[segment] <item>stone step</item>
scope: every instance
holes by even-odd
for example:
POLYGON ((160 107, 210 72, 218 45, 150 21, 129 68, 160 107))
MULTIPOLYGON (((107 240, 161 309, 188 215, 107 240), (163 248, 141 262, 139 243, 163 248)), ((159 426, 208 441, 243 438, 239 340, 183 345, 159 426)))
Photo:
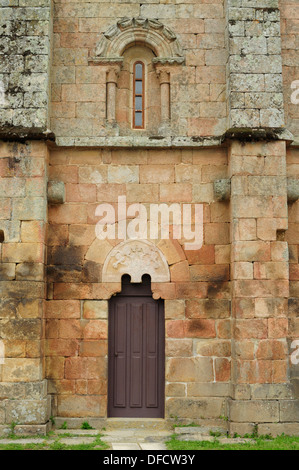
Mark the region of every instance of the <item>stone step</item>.
POLYGON ((176 427, 174 430, 175 434, 183 435, 186 434, 190 435, 194 434, 205 435, 211 435, 211 433, 219 433, 222 435, 226 435, 227 431, 227 429, 223 427, 217 426, 189 426, 183 427, 176 427))
POLYGON ((171 424, 167 421, 163 419, 133 418, 107 418, 105 427, 107 431, 118 430, 126 430, 135 429, 139 431, 145 430, 150 431, 155 431, 171 430, 171 424))
POLYGON ((137 428, 135 429, 130 428, 126 429, 122 429, 108 430, 102 431, 103 436, 102 439, 107 442, 123 442, 125 441, 130 442, 134 442, 137 440, 141 442, 163 442, 171 437, 172 431, 145 429, 141 430, 137 428))

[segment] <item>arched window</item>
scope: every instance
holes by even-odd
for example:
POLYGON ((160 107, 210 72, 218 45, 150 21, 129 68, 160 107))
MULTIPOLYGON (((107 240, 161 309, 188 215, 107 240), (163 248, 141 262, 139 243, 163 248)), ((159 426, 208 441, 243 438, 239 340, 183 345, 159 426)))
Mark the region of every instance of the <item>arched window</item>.
POLYGON ((144 129, 145 118, 144 114, 145 106, 145 85, 144 81, 145 77, 144 69, 145 67, 142 61, 138 61, 134 63, 133 84, 133 129, 144 129))

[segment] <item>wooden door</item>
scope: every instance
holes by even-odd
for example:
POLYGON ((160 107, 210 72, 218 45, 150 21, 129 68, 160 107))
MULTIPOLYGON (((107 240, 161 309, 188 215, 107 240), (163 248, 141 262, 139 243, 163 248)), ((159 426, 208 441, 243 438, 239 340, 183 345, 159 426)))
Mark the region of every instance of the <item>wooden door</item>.
POLYGON ((153 300, 149 284, 128 284, 123 284, 122 292, 109 301, 109 341, 108 372, 108 417, 143 417, 153 418, 164 417, 164 388, 165 384, 164 357, 165 342, 164 335, 164 302, 153 300))

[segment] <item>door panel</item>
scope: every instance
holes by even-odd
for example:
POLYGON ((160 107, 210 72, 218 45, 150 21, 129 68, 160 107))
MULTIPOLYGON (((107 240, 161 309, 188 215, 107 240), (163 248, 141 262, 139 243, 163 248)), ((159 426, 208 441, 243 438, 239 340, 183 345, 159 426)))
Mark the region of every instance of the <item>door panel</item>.
POLYGON ((143 369, 142 364, 143 356, 142 352, 143 346, 142 336, 143 326, 143 320, 142 303, 136 304, 128 304, 127 306, 129 317, 128 345, 130 349, 129 353, 130 367, 130 389, 129 393, 130 401, 130 407, 142 407, 142 373, 143 369))
POLYGON ((165 381, 164 362, 165 358, 164 307, 163 301, 157 301, 148 296, 140 296, 134 297, 119 294, 109 301, 109 347, 108 370, 108 416, 113 417, 164 417, 164 387, 165 381))
POLYGON ((114 393, 114 402, 115 406, 121 407, 125 407, 126 399, 126 305, 122 304, 117 304, 115 312, 115 334, 113 339, 114 345, 114 378, 115 382, 114 393))

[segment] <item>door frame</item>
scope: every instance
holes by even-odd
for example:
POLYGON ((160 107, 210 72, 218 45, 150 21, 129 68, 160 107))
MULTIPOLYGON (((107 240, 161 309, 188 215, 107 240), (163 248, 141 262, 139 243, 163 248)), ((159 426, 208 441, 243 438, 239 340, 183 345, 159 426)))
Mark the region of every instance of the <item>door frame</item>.
MULTIPOLYGON (((161 348, 159 348, 159 352, 158 383, 158 388, 157 392, 160 403, 159 406, 160 415, 156 418, 165 419, 165 405, 166 393, 165 386, 166 382, 165 371, 165 364, 166 354, 165 349, 166 345, 165 336, 165 314, 164 299, 153 299, 150 282, 150 276, 148 276, 149 280, 143 275, 143 284, 132 284, 128 281, 129 276, 123 276, 122 283, 122 291, 111 298, 108 302, 108 379, 107 390, 108 394, 107 405, 107 418, 117 417, 122 419, 131 418, 135 416, 113 416, 112 410, 113 408, 113 404, 114 382, 112 361, 114 357, 114 351, 112 350, 114 343, 113 339, 115 323, 111 319, 113 304, 117 303, 117 298, 128 299, 128 301, 142 297, 149 297, 157 304, 158 308, 159 336, 158 336, 159 346, 161 343, 161 348)), ((139 415, 135 418, 153 419, 157 417, 145 416, 139 415)))

